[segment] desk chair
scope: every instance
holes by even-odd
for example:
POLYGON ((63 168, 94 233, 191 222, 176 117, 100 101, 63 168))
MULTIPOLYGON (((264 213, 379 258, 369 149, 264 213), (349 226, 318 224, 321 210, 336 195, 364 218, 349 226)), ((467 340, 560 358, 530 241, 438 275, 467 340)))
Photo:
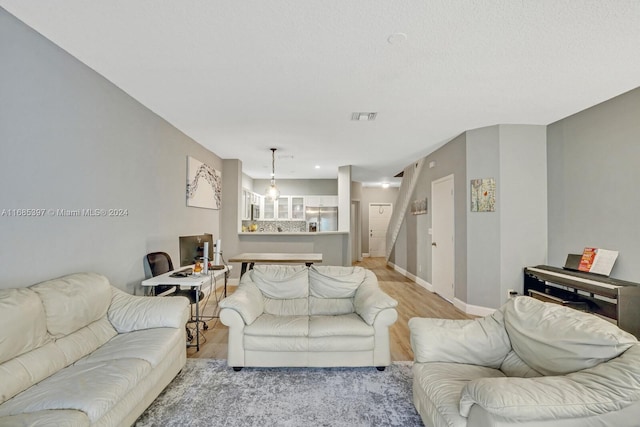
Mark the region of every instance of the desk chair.
MULTIPOLYGON (((166 273, 174 269, 172 261, 169 255, 164 252, 155 252, 153 253, 149 253, 146 257, 153 277, 166 273)), ((192 308, 196 300, 196 293, 198 290, 193 288, 184 290, 180 289, 179 285, 169 285, 161 285, 156 287, 156 294, 168 291, 172 288, 175 288, 174 292, 167 294, 167 296, 183 296, 189 299, 192 308)), ((203 330, 208 329, 208 326, 204 320, 194 318, 193 309, 191 311, 191 317, 187 324, 187 335, 190 342, 193 338, 193 335, 188 326, 189 323, 201 322, 203 330)), ((199 300, 202 302, 204 298, 204 294, 200 290, 199 300)))

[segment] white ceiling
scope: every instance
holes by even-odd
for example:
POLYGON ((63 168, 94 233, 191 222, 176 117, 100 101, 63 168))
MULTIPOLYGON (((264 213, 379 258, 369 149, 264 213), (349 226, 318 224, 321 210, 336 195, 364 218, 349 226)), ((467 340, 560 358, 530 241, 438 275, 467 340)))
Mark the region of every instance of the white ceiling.
POLYGON ((353 178, 366 184, 388 181, 410 163, 426 155, 464 130, 503 123, 547 124, 640 86, 640 0, 227 0, 0 0, 0 5, 102 75, 189 136, 223 158, 241 158, 244 172, 254 178, 268 178, 271 166, 270 147, 276 147, 276 178, 336 178, 338 166, 353 164, 353 178), (378 112, 374 122, 351 121, 351 112, 378 112))

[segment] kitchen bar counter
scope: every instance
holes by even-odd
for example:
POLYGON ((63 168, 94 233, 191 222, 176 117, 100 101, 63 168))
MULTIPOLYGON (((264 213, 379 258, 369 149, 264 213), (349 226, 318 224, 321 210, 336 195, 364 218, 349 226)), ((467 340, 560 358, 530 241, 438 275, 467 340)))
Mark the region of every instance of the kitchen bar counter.
POLYGON ((310 236, 335 235, 348 234, 348 231, 337 231, 315 232, 263 232, 258 231, 254 232, 238 232, 238 235, 243 236, 255 236, 253 235, 262 236, 310 236))
MULTIPOLYGON (((234 234, 237 244, 224 246, 226 256, 242 253, 259 253, 263 252, 280 253, 322 253, 323 257, 322 265, 351 265, 351 254, 349 244, 350 233, 342 231, 312 232, 295 232, 291 231, 275 232, 240 232, 236 231, 234 234)), ((239 274, 240 264, 233 271, 234 275, 239 274)))

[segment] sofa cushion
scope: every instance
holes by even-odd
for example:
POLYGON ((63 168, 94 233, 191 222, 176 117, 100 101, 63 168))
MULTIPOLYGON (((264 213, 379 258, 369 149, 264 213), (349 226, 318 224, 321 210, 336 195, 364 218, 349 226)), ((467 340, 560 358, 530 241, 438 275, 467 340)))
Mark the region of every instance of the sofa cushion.
POLYGON ((275 265, 256 265, 250 272, 252 280, 265 297, 273 299, 291 299, 308 298, 309 292, 308 267, 300 265, 291 266, 275 265))
MULTIPOLYGON (((556 421, 570 419, 583 419, 583 425, 595 425, 587 422, 586 418, 618 411, 640 401, 640 345, 636 344, 619 356, 609 361, 587 369, 565 375, 547 376, 532 378, 479 378, 468 383, 463 390, 460 405, 460 413, 466 417, 474 405, 479 405, 491 414, 518 422, 556 421)), ((597 425, 620 425, 607 423, 599 419, 597 425)), ((623 425, 638 425, 638 417, 635 422, 623 425)))
POLYGON ((309 316, 280 316, 268 314, 263 314, 256 319, 251 325, 247 325, 244 330, 245 335, 252 336, 274 336, 283 337, 287 336, 292 337, 307 337, 309 334, 309 316))
POLYGON ((309 269, 309 291, 311 296, 322 298, 353 298, 357 289, 363 281, 365 276, 365 270, 361 267, 323 266, 318 266, 312 265, 309 269))
POLYGON ((65 366, 73 363, 94 351, 111 339, 117 335, 117 333, 109 321, 106 316, 68 335, 56 340, 55 345, 65 354, 65 366))
POLYGON ((49 339, 47 332, 45 311, 40 298, 31 289, 6 289, 0 290, 0 324, 3 328, 3 332, 0 338, 0 364, 17 356, 44 345, 49 339))
POLYGON ((6 416, 52 409, 76 409, 85 412, 93 424, 108 412, 132 389, 150 372, 151 368, 148 362, 138 359, 121 359, 107 362, 90 363, 70 366, 61 370, 41 382, 35 387, 31 387, 0 406, 0 416, 6 416))
POLYGON ((471 364, 485 366, 498 369, 511 349, 508 336, 505 331, 502 313, 498 311, 489 316, 473 320, 464 320, 421 318, 411 318, 408 323, 411 334, 410 339, 416 362, 447 362, 471 364))
POLYGON ((332 337, 343 336, 360 337, 373 336, 376 330, 371 326, 365 323, 356 313, 337 316, 311 316, 309 322, 309 337, 332 337))
POLYGON ((95 351, 77 362, 76 365, 87 364, 94 364, 98 362, 106 362, 119 359, 139 359, 149 362, 153 368, 157 367, 171 350, 173 348, 184 345, 184 329, 176 328, 156 328, 144 330, 136 331, 127 333, 119 334, 110 340, 95 351))
MULTIPOLYGON (((328 336, 324 337, 310 337, 308 340, 308 351, 316 353, 321 352, 327 353, 330 352, 371 352, 375 347, 375 338, 372 336, 328 336)), ((350 358, 344 358, 342 363, 347 364, 350 358)), ((369 355, 372 359, 369 363, 373 365, 373 355, 369 355)))
POLYGON ((432 418, 426 420, 426 425, 460 427, 467 427, 467 419, 460 415, 459 405, 462 391, 466 384, 475 379, 503 377, 503 373, 496 369, 482 366, 452 363, 414 363, 413 368, 413 389, 414 403, 424 418, 429 414, 432 418))
POLYGON ((309 305, 309 315, 339 315, 352 313, 355 311, 353 298, 321 298, 310 296, 308 301, 309 305))
POLYGON ((37 284, 30 288, 38 294, 44 306, 47 322, 47 328, 50 334, 56 338, 62 337, 76 331, 105 316, 111 302, 112 294, 111 287, 106 277, 95 273, 77 273, 37 284))
POLYGON ((501 365, 500 370, 508 377, 514 377, 529 378, 542 376, 543 375, 530 367, 512 350, 507 355, 501 365))
POLYGON ((504 314, 505 328, 511 341, 512 348, 525 363, 537 371, 545 375, 561 375, 592 367, 620 355, 638 340, 632 335, 623 331, 613 324, 592 314, 585 313, 566 307, 549 303, 545 303, 529 297, 522 296, 512 299, 500 309, 504 314))
POLYGON ((67 365, 66 357, 62 351, 57 347, 55 342, 51 341, 46 344, 7 361, 0 365, 0 404, 6 401, 14 396, 53 374, 67 365))

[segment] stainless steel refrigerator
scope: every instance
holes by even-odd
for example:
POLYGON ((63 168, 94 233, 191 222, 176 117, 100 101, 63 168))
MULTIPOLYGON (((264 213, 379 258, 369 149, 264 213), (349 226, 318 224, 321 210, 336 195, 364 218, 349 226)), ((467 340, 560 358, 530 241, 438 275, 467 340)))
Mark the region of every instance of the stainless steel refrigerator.
POLYGON ((305 212, 305 217, 307 224, 307 231, 316 231, 320 232, 331 231, 338 231, 338 207, 321 207, 307 206, 305 212))

